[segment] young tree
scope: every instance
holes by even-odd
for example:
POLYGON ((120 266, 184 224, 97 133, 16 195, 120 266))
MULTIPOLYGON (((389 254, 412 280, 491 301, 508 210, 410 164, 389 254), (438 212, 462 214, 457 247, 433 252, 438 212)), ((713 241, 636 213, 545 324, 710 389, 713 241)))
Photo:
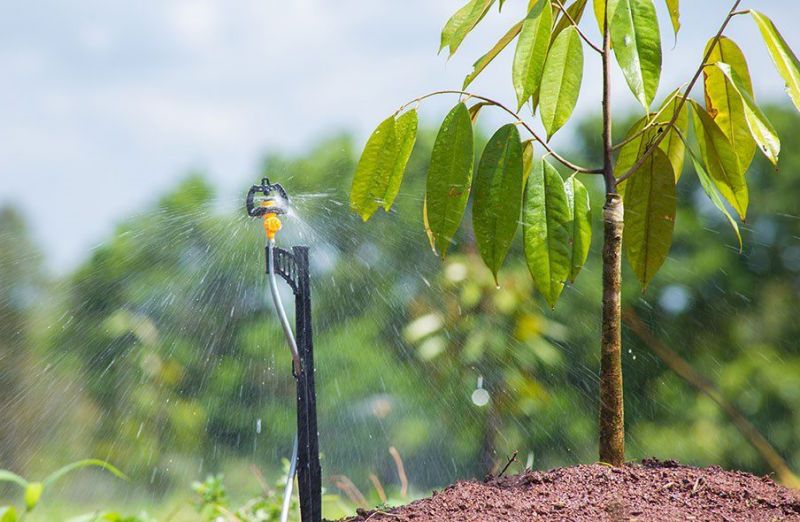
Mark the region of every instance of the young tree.
MULTIPOLYGON (((496 277, 521 220, 525 257, 536 289, 553 308, 567 282, 574 282, 588 255, 591 232, 591 214, 587 192, 578 175, 602 176, 606 197, 603 209, 601 366, 600 371, 599 460, 618 466, 624 462, 624 428, 621 356, 621 261, 623 244, 628 260, 644 289, 669 254, 676 212, 676 185, 682 173, 686 152, 708 197, 730 223, 742 246, 737 223, 728 206, 744 221, 748 204, 747 171, 757 148, 777 167, 780 139, 754 100, 751 76, 742 50, 723 33, 735 16, 748 15, 755 23, 794 104, 800 110, 800 63, 770 19, 759 11, 740 9, 741 0, 734 1, 714 36, 709 40, 695 74, 651 110, 658 89, 662 65, 661 37, 654 0, 594 0, 593 9, 603 40, 595 44, 580 27, 589 0, 574 0, 567 8, 561 0, 529 0, 525 18, 514 24, 487 53, 478 59, 459 90, 443 90, 421 96, 404 105, 379 125, 367 142, 356 171, 351 192, 351 208, 366 221, 381 207, 388 211, 398 193, 417 130, 417 107, 423 99, 442 94, 460 94, 461 100, 445 117, 433 148, 426 188, 423 220, 432 248, 444 257, 458 229, 472 191, 474 232, 481 257, 496 277), (577 101, 582 79, 585 48, 602 61, 602 166, 588 167, 575 164, 551 148, 547 141, 569 120, 577 101), (468 86, 516 38, 511 78, 516 94, 516 110, 493 99, 465 91, 468 86), (644 115, 618 144, 612 141, 611 75, 612 52, 633 95, 642 104, 644 115), (496 131, 484 149, 473 180, 473 122, 484 107, 499 108, 513 120, 496 131), (546 140, 518 112, 525 106, 539 113, 546 140), (704 87, 704 103, 689 97, 702 76, 704 87), (565 181, 546 157, 575 172, 565 181), (543 149, 542 159, 533 160, 534 144, 543 149), (690 120, 695 140, 689 143, 690 120), (530 137, 520 138, 520 128, 530 137)), ((496 0, 471 0, 449 19, 442 31, 440 51, 447 48, 452 56, 465 38, 487 14, 496 0)), ((676 38, 680 27, 679 0, 664 0, 676 38)))

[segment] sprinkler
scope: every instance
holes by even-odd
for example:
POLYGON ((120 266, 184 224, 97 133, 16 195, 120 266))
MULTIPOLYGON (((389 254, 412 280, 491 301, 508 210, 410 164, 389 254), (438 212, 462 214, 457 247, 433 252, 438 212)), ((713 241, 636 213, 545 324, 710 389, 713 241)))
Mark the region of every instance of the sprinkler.
POLYGON ((281 184, 271 184, 268 178, 263 178, 260 185, 253 185, 248 192, 246 199, 247 216, 262 218, 267 241, 266 250, 267 272, 272 299, 292 356, 292 373, 296 380, 297 430, 294 440, 289 474, 283 500, 281 522, 287 521, 295 473, 298 479, 301 516, 302 522, 319 522, 321 518, 321 473, 316 412, 312 334, 308 246, 293 246, 291 252, 275 246, 275 237, 282 227, 280 216, 288 214, 289 198, 281 184), (295 297, 295 328, 294 333, 287 317, 277 289, 277 274, 291 287, 295 297))

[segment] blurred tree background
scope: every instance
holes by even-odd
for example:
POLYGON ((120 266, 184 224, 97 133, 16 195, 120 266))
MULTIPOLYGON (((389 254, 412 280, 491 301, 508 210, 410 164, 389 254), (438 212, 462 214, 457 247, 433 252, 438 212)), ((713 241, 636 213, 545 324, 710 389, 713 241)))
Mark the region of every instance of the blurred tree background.
MULTIPOLYGON (((7 205, 0 215, 0 468, 36 474, 86 456, 107 459, 132 477, 131 485, 99 486, 91 494, 67 483, 61 497, 89 504, 112 494, 138 506, 162 502, 197 478, 224 470, 231 490, 247 495, 258 489, 249 466, 255 465, 270 477, 280 472, 280 461, 289 455, 294 421, 294 392, 287 349, 267 295, 261 225, 246 218, 239 201, 221 201, 201 174, 191 174, 144 213, 129 218, 71 274, 51 281, 41 268, 47 245, 33 245, 22 217, 7 205)), ((568 288, 554 313, 533 292, 518 238, 497 286, 480 262, 467 226, 458 238, 459 248, 443 263, 426 248, 425 232, 417 225, 423 202, 407 195, 421 193, 433 136, 425 133, 417 143, 395 211, 364 224, 348 210, 347 194, 357 158, 348 136, 332 137, 300 157, 269 155, 260 173, 282 183, 293 197, 294 215, 286 218, 281 245, 308 243, 312 247, 314 317, 321 440, 326 487, 336 492, 333 476, 346 475, 376 505, 380 500, 369 477, 374 474, 392 496, 400 492, 396 466, 387 449, 397 447, 416 495, 464 477, 479 477, 503 464, 514 450, 521 454, 514 471, 527 464, 539 469, 594 460, 595 431, 600 271, 593 254, 578 286, 568 288)), ((800 303, 800 138, 792 132, 798 116, 777 106, 769 116, 785 140, 779 176, 760 158, 748 174, 754 199, 741 254, 731 228, 705 198, 695 176, 684 174, 677 188, 683 192, 671 257, 644 295, 629 272, 624 304, 644 319, 656 336, 719 387, 723 395, 751 420, 795 470, 800 469, 800 325, 795 316, 800 303)), ((696 465, 715 464, 762 474, 771 471, 713 402, 674 375, 631 331, 626 333, 626 404, 630 457, 672 458, 696 465)), ((575 150, 598 150, 599 124, 586 121, 575 141, 575 150)), ((600 187, 591 186, 595 213, 601 204, 600 187)))

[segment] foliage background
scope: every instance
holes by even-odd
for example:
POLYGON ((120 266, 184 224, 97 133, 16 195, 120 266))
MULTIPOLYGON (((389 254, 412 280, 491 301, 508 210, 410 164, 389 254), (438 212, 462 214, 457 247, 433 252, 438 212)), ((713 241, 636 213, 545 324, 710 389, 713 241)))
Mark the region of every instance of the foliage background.
MULTIPOLYGON (((266 295, 260 225, 244 218, 240 200, 220 200, 203 174, 191 174, 139 214, 127 218, 74 272, 54 279, 40 269, 46 252, 29 237, 24 218, 9 204, 0 213, 0 379, 0 461, 4 467, 35 477, 71 460, 91 456, 110 460, 133 478, 128 485, 88 471, 56 490, 49 505, 62 512, 112 503, 164 512, 186 500, 190 481, 222 470, 235 497, 253 495, 260 489, 249 466, 256 465, 272 479, 280 475, 280 459, 289 454, 293 416, 293 392, 286 349, 266 295)), ((429 250, 417 218, 422 202, 408 195, 420 192, 433 137, 424 131, 412 157, 396 211, 362 226, 345 205, 355 160, 353 141, 346 135, 330 137, 304 155, 267 155, 260 172, 286 184, 296 206, 279 241, 310 243, 314 256, 314 311, 321 436, 327 489, 337 492, 331 477, 345 474, 376 504, 380 502, 367 475, 373 472, 399 501, 399 481, 388 448, 395 446, 402 457, 415 495, 464 477, 480 477, 518 449, 522 463, 542 468, 594 460, 599 269, 592 254, 582 281, 567 290, 554 314, 534 292, 517 243, 500 277, 500 289, 480 262, 468 230, 460 232, 457 248, 442 266, 429 250), (480 375, 491 400, 479 408, 470 400, 480 375)), ((775 107, 769 112, 786 144, 779 177, 760 158, 749 174, 754 200, 740 256, 732 232, 705 200, 693 176, 683 176, 675 243, 668 261, 644 295, 635 283, 626 285, 625 298, 663 340, 721 388, 796 469, 800 468, 800 354, 796 342, 800 250, 797 200, 800 141, 791 131, 798 121, 788 108, 775 107)), ((632 335, 627 333, 626 388, 630 458, 657 457, 768 473, 768 469, 715 405, 679 380, 632 335)), ((596 121, 582 124, 575 151, 596 149, 596 121)), ((600 190, 592 186, 593 207, 599 207, 600 190)))

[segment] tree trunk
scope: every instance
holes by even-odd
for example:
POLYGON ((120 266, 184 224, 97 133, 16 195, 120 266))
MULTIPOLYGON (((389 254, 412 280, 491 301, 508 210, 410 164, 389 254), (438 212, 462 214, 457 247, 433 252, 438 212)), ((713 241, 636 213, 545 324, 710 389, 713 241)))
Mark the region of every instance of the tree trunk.
POLYGON ((623 204, 619 193, 608 194, 603 214, 604 220, 604 241, 602 253, 603 269, 603 292, 601 346, 599 442, 599 452, 600 460, 614 466, 621 466, 624 462, 624 422, 623 389, 621 357, 622 350, 621 329, 621 255, 623 228, 623 204))

